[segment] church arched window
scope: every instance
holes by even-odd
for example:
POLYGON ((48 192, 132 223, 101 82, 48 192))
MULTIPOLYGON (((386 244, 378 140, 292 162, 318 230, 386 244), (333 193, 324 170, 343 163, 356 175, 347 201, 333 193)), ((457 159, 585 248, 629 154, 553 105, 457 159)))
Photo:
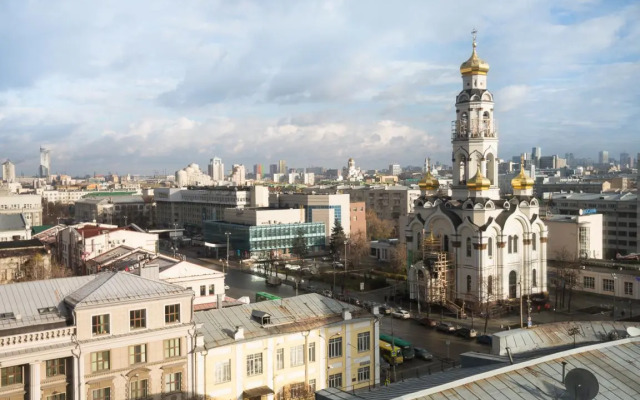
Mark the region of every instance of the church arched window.
POLYGON ((508 237, 508 254, 511 254, 513 251, 513 238, 510 234, 508 237))
POLYGON ((467 292, 471 292, 472 280, 471 276, 469 275, 468 274, 466 279, 467 287, 467 292))
POLYGON ((533 269, 532 272, 532 287, 537 287, 537 280, 536 269, 533 269))
POLYGON ((493 294, 493 277, 491 274, 488 278, 487 287, 488 294, 491 295, 493 294))
POLYGON ((467 257, 471 257, 472 253, 472 249, 471 251, 472 246, 471 242, 471 238, 467 238, 466 241, 466 255, 467 257))
POLYGON ((518 252, 518 237, 516 234, 513 239, 513 252, 516 253, 518 252))
POLYGON ((488 111, 485 111, 483 114, 483 122, 482 120, 483 127, 482 125, 483 134, 484 136, 488 136, 490 125, 490 116, 488 111))
POLYGON ((487 244, 488 251, 488 255, 490 259, 493 255, 493 239, 491 238, 488 239, 488 246, 487 244))
POLYGON ((531 240, 532 246, 532 250, 535 251, 536 251, 537 247, 536 240, 536 233, 532 233, 532 242, 531 240))
POLYGON ((447 252, 449 251, 449 240, 448 235, 444 235, 444 238, 443 242, 444 246, 444 251, 447 252))
POLYGON ((515 271, 511 271, 509 274, 509 298, 516 298, 517 296, 517 276, 515 271))

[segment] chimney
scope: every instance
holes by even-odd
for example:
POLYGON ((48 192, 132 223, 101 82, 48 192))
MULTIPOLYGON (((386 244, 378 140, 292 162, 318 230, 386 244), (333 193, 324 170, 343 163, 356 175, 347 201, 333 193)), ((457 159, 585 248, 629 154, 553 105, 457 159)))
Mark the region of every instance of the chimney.
POLYGON ((216 308, 218 309, 222 309, 223 305, 224 295, 222 294, 217 294, 216 297, 217 301, 216 302, 216 308))
POLYGON ((157 281, 159 281, 159 265, 157 264, 148 264, 140 267, 140 275, 141 277, 157 281))
POLYGON ((244 338, 244 328, 240 327, 241 326, 236 326, 236 329, 234 333, 234 340, 243 340, 244 338))
POLYGON ((343 320, 348 321, 346 320, 351 320, 352 318, 351 312, 346 308, 343 308, 342 311, 342 316, 343 320))

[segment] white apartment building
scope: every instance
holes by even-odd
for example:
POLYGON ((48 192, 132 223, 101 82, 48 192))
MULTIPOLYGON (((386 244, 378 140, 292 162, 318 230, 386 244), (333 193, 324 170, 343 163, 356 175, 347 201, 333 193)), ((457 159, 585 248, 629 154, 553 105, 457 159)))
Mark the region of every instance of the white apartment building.
POLYGON ((21 214, 4 215, 0 214, 0 242, 19 240, 30 240, 32 235, 31 231, 31 227, 26 221, 23 215, 21 214))
POLYGON ((203 343, 196 356, 196 370, 201 373, 196 377, 198 394, 217 399, 296 399, 328 387, 340 388, 346 391, 373 386, 379 384, 379 326, 375 316, 359 308, 316 294, 309 294, 290 298, 243 305, 225 309, 196 312, 193 319, 200 327, 199 332, 203 337, 203 343))
POLYGON ((195 346, 195 334, 192 322, 192 292, 179 286, 143 278, 126 272, 107 272, 95 275, 0 285, 0 398, 11 400, 107 400, 181 398, 193 393, 194 381, 188 378, 195 375, 192 352, 195 346))
POLYGON ((154 198, 156 202, 156 221, 158 226, 165 227, 174 227, 174 223, 179 227, 191 226, 201 228, 203 221, 221 219, 225 208, 264 207, 268 206, 268 188, 264 186, 254 186, 252 187, 218 187, 202 189, 190 189, 158 188, 154 190, 154 198))
POLYGON ((37 226, 42 225, 42 218, 43 214, 41 196, 32 194, 18 195, 7 193, 0 193, 0 214, 8 215, 13 214, 23 214, 25 219, 30 226, 37 226))
POLYGON ((2 180, 11 183, 15 181, 15 166, 11 161, 7 160, 2 165, 2 180))
POLYGON ((610 259, 615 257, 619 253, 623 255, 640 252, 640 243, 638 239, 638 227, 640 222, 638 210, 639 206, 639 199, 636 191, 629 191, 621 193, 602 193, 598 194, 584 193, 552 193, 548 199, 552 204, 551 209, 561 214, 574 215, 579 215, 580 210, 592 210, 603 215, 603 257, 610 259))
POLYGON ((49 202, 54 203, 69 204, 73 204, 88 194, 92 193, 94 192, 79 190, 42 190, 42 198, 49 202))
POLYGON ((326 227, 326 235, 329 237, 335 225, 335 221, 338 220, 342 226, 347 237, 350 235, 350 196, 347 194, 315 194, 293 193, 273 193, 269 195, 269 206, 273 208, 285 208, 304 209, 305 222, 323 222, 326 227))
POLYGON ((547 249, 548 259, 553 260, 558 260, 563 258, 567 261, 582 259, 601 259, 603 255, 602 248, 602 236, 603 214, 592 214, 590 215, 555 215, 545 219, 544 222, 548 231, 548 242, 547 249))
POLYGON ((232 182, 237 186, 242 186, 246 184, 246 170, 244 165, 240 164, 234 164, 232 167, 232 172, 230 177, 230 181, 232 182))
POLYGON ((213 184, 212 178, 208 175, 201 171, 199 165, 194 163, 191 163, 186 167, 178 171, 176 171, 175 176, 176 183, 179 187, 196 186, 209 186, 213 184))
POLYGON ((220 157, 215 157, 210 160, 208 171, 210 176, 214 182, 223 181, 225 178, 224 165, 220 157))

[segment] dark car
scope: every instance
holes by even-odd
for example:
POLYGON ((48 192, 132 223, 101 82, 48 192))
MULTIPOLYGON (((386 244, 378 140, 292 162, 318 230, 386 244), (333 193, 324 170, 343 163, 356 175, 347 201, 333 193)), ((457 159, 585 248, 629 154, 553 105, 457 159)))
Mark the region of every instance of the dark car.
POLYGON ((446 333, 451 333, 455 332, 456 328, 451 324, 450 323, 440 322, 436 327, 437 330, 446 333))
POLYGON ((422 359, 426 361, 432 361, 433 359, 433 354, 432 354, 425 349, 423 348, 415 347, 414 349, 415 353, 415 357, 418 358, 422 359))
POLYGON ((492 336, 488 335, 481 335, 476 337, 476 341, 481 344, 492 345, 492 336))
POLYGON ((465 328, 460 328, 456 330, 454 334, 461 337, 468 339, 474 338, 477 336, 477 332, 473 329, 465 328))
POLYGON ((432 328, 437 326, 438 324, 439 323, 435 320, 428 318, 422 318, 417 321, 421 324, 421 325, 432 328))
POLYGON ((382 314, 387 315, 391 314, 392 310, 392 308, 386 305, 381 305, 379 308, 379 313, 382 314))

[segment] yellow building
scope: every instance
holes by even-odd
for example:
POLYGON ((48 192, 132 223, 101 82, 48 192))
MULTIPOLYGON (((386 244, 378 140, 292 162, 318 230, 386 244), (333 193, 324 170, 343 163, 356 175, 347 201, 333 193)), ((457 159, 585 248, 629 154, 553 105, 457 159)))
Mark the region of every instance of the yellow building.
POLYGON ((379 327, 375 316, 357 307, 315 294, 308 294, 291 298, 250 304, 219 310, 196 312, 194 318, 200 335, 196 357, 197 385, 196 392, 214 399, 282 400, 308 397, 314 392, 330 386, 350 390, 379 384, 379 349, 378 345, 379 327))
POLYGON ((51 400, 107 400, 149 398, 159 399, 169 394, 180 395, 193 392, 191 354, 194 346, 195 330, 191 320, 193 299, 193 292, 176 285, 148 279, 124 272, 107 272, 96 275, 0 285, 0 400, 42 399, 51 400))

